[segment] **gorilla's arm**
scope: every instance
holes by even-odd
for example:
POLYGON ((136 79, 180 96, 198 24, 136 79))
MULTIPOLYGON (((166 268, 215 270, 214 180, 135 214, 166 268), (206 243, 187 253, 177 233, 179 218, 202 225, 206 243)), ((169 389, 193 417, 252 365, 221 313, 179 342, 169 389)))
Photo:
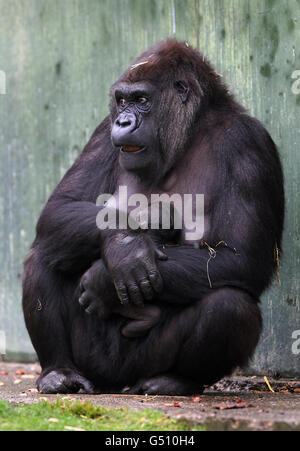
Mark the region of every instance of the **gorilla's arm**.
POLYGON ((213 254, 208 248, 195 249, 191 246, 179 246, 165 249, 164 250, 168 257, 167 261, 157 263, 162 277, 164 285, 163 291, 158 296, 159 301, 178 304, 191 303, 198 301, 211 291, 226 286, 230 286, 249 291, 253 295, 258 296, 262 290, 263 281, 259 280, 254 281, 251 275, 251 266, 248 267, 248 273, 245 269, 245 262, 244 258, 233 250, 225 247, 218 246, 213 254), (252 289, 255 285, 256 290, 252 289))
POLYGON ((164 262, 157 262, 164 282, 164 289, 159 299, 171 302, 189 302, 199 299, 213 288, 231 286, 246 290, 257 298, 269 284, 276 265, 274 254, 280 247, 284 200, 282 185, 282 171, 274 143, 259 122, 242 114, 229 130, 224 131, 223 138, 211 151, 219 171, 216 178, 218 188, 212 208, 210 229, 205 234, 205 243, 201 249, 195 249, 190 246, 183 246, 168 248, 163 251, 170 257, 164 262))
POLYGON ((100 257, 101 232, 96 225, 96 216, 100 208, 91 202, 71 200, 65 198, 60 200, 54 200, 48 204, 39 221, 37 228, 37 236, 34 245, 39 248, 41 257, 50 267, 64 271, 80 272, 89 266, 95 258, 100 257))
POLYGON ((95 259, 100 257, 101 233, 96 224, 96 217, 100 209, 96 204, 97 197, 102 193, 113 193, 116 185, 118 167, 117 160, 118 155, 112 147, 110 136, 110 126, 109 118, 106 118, 96 130, 82 153, 64 177, 49 199, 39 219, 37 226, 37 235, 33 245, 39 252, 40 257, 50 266, 55 269, 77 273, 86 269, 95 259))

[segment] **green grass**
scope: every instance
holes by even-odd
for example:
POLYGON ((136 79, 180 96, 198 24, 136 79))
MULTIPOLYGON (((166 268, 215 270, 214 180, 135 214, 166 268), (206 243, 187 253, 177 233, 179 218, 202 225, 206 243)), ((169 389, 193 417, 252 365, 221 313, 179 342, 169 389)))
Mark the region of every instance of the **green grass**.
POLYGON ((200 425, 190 423, 186 421, 173 419, 166 416, 160 412, 148 409, 135 411, 127 408, 106 408, 95 405, 89 402, 64 400, 57 398, 56 402, 42 401, 35 404, 27 405, 13 405, 6 402, 0 401, 0 431, 61 431, 76 430, 93 431, 173 431, 193 431, 204 430, 200 425))

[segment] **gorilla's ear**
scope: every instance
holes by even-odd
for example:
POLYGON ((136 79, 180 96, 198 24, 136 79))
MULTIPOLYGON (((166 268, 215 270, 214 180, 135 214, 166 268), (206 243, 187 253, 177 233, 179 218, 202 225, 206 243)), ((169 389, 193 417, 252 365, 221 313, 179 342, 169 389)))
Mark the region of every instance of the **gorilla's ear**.
POLYGON ((188 97, 189 91, 190 90, 188 85, 187 82, 186 82, 182 80, 179 80, 174 83, 174 86, 179 96, 183 103, 185 103, 188 97))

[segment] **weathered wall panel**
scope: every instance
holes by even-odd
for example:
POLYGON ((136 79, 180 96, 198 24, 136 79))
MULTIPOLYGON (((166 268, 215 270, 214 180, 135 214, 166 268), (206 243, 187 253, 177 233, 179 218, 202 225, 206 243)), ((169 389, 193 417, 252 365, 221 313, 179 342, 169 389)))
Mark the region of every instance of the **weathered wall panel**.
POLYGON ((175 34, 179 38, 190 42, 208 56, 246 107, 265 124, 279 146, 284 167, 286 184, 287 214, 283 255, 280 272, 281 286, 275 280, 263 301, 265 329, 253 366, 261 371, 269 370, 292 374, 300 372, 300 348, 292 337, 294 331, 300 330, 299 307, 300 230, 299 181, 300 166, 299 137, 300 85, 295 71, 300 70, 300 0, 134 0, 0 0, 0 70, 6 73, 6 94, 0 89, 0 252, 1 259, 0 282, 0 330, 5 331, 10 356, 33 352, 25 330, 20 306, 22 261, 34 236, 34 226, 45 201, 61 177, 79 153, 94 129, 108 112, 108 89, 116 78, 140 52, 158 40, 175 34))

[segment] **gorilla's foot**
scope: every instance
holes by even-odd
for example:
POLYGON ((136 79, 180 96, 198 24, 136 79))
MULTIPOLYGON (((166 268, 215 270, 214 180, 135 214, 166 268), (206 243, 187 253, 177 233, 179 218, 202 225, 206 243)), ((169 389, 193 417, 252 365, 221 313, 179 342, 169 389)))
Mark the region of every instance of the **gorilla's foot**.
POLYGON ((81 376, 77 373, 70 369, 56 369, 40 376, 37 381, 37 387, 40 393, 49 394, 54 394, 58 393, 62 394, 71 393, 76 393, 80 390, 90 394, 94 392, 94 388, 92 384, 88 380, 81 376))
POLYGON ((149 379, 143 379, 139 381, 136 385, 132 387, 124 393, 133 394, 163 395, 176 396, 189 396, 203 393, 203 386, 198 384, 194 381, 186 380, 171 374, 157 376, 149 379))

